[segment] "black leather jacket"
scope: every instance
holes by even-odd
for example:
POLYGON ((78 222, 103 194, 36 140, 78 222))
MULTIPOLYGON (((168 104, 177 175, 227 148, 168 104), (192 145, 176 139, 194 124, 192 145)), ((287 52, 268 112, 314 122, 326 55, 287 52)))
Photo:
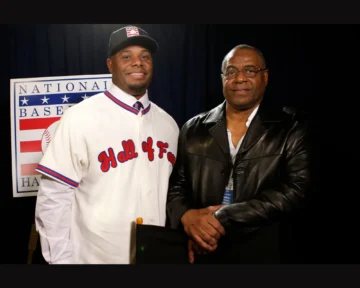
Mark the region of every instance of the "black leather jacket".
POLYGON ((234 226, 237 232, 247 233, 267 224, 281 219, 281 217, 301 206, 308 192, 310 184, 309 164, 310 166, 308 127, 306 119, 299 114, 284 110, 268 112, 261 104, 259 109, 252 121, 237 155, 234 166, 231 161, 226 129, 225 102, 207 112, 196 116, 185 123, 181 130, 177 160, 170 180, 167 204, 167 214, 169 225, 173 228, 182 227, 180 220, 183 214, 189 209, 221 204, 225 188, 228 182, 231 170, 233 167, 234 195, 235 203, 223 207, 214 214, 227 230, 234 226))

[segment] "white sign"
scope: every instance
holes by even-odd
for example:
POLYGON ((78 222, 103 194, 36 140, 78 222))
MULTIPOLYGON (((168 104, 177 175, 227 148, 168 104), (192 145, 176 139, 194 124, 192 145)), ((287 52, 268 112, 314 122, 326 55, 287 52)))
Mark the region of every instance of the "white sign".
POLYGON ((111 84, 111 74, 101 74, 97 75, 71 76, 34 78, 10 79, 11 103, 11 131, 12 153, 12 165, 13 197, 36 196, 41 176, 35 169, 47 147, 56 128, 59 120, 66 109, 96 94, 107 90, 111 84))

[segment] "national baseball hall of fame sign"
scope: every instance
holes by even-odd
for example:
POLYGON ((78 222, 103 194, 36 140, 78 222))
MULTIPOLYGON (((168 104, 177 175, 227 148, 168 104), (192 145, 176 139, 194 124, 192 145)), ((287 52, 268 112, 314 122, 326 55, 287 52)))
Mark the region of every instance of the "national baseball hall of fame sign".
POLYGON ((36 196, 40 182, 41 176, 35 169, 42 157, 53 136, 61 117, 68 108, 96 94, 104 91, 110 88, 111 82, 111 74, 100 74, 96 75, 72 76, 10 79, 11 103, 11 133, 12 155, 12 167, 13 197, 36 196))

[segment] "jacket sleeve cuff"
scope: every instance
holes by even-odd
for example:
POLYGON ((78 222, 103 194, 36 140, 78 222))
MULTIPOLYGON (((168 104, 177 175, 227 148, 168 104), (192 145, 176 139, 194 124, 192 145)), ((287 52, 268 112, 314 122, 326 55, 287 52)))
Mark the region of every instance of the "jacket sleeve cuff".
POLYGON ((213 213, 213 214, 216 219, 220 222, 222 226, 226 229, 228 225, 228 217, 226 211, 226 209, 221 208, 217 210, 213 213))
POLYGON ((178 225, 182 227, 183 225, 181 221, 181 220, 183 216, 189 209, 187 206, 182 206, 179 210, 179 212, 178 225))

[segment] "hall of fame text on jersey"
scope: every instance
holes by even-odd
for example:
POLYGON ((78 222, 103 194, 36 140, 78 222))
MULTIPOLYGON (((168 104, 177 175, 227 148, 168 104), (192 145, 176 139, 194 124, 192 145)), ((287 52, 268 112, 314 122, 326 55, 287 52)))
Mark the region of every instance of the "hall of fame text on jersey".
POLYGON ((96 94, 104 91, 110 87, 111 83, 111 74, 99 74, 95 75, 83 75, 52 77, 24 78, 10 79, 11 103, 11 135, 12 169, 13 197, 36 196, 40 182, 41 174, 35 170, 36 167, 47 148, 55 132, 60 119, 64 112, 70 107, 96 94))

